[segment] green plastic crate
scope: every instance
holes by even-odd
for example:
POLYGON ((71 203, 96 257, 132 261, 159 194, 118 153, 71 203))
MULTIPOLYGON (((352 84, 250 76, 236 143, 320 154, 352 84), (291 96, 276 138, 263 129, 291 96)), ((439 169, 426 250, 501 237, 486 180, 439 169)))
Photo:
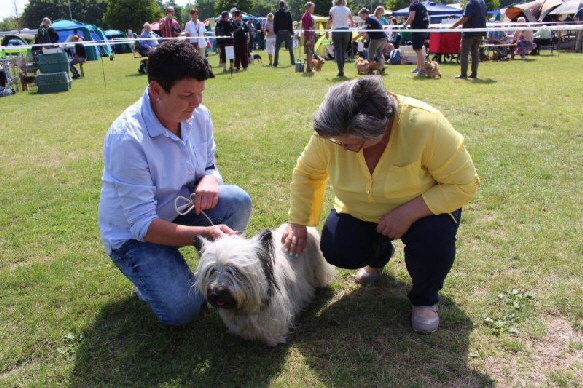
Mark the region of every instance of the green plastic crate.
POLYGON ((55 73, 47 73, 38 75, 36 80, 39 94, 47 93, 51 93, 63 91, 68 91, 71 87, 71 79, 67 72, 59 72, 55 73))
POLYGON ((40 67, 44 64, 66 63, 68 63, 68 58, 66 53, 64 52, 60 52, 62 53, 44 54, 39 54, 38 56, 38 60, 40 67))
POLYGON ((68 70, 68 62, 59 62, 57 63, 45 63, 39 64, 39 68, 41 73, 50 73, 67 72, 68 70))

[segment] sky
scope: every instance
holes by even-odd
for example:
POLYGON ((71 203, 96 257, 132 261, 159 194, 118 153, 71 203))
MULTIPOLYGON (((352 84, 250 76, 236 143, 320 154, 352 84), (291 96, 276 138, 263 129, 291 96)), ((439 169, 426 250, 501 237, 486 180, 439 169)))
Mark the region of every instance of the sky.
POLYGON ((22 14, 25 6, 28 2, 28 0, 0 0, 0 20, 1 20, 7 17, 11 17, 15 16, 14 3, 16 2, 18 9, 18 14, 22 14))

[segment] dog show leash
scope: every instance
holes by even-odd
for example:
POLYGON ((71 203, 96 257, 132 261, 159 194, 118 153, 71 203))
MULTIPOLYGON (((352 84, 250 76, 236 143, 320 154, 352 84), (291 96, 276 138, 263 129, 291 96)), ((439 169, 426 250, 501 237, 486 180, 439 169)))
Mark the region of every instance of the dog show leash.
MULTIPOLYGON (((195 205, 195 199, 196 195, 193 191, 188 198, 180 195, 175 199, 175 204, 174 204, 176 212, 180 215, 185 215, 192 211, 195 205), (183 204, 179 204, 180 201, 183 204)), ((207 219, 211 226, 215 225, 210 218, 205 212, 201 210, 201 214, 207 219)))

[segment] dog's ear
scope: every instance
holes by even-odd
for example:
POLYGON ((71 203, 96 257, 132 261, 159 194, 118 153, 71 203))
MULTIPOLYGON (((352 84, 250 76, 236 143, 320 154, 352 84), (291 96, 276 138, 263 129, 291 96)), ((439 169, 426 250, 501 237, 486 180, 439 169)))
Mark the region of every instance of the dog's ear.
POLYGON ((273 239, 273 235, 271 230, 265 229, 255 236, 255 239, 260 243, 262 250, 259 257, 265 277, 268 282, 269 286, 267 291, 269 298, 273 294, 274 288, 279 289, 278 284, 276 283, 273 266, 274 266, 275 255, 273 239))
POLYGON ((257 240, 261 245, 264 250, 269 251, 273 249, 273 238, 272 231, 268 229, 264 229, 255 236, 257 240))
POLYGON ((206 246, 209 242, 210 241, 201 236, 195 236, 193 239, 193 245, 199 254, 202 254, 204 251, 206 246))

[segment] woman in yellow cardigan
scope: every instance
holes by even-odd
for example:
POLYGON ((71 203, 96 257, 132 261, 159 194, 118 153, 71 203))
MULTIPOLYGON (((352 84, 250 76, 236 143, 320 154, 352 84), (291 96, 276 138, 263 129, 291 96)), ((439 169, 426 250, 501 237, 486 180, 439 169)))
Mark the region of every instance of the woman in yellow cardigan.
POLYGON ((455 258, 455 238, 461 215, 461 207, 473 197, 479 180, 471 158, 463 145, 463 138, 438 110, 418 100, 389 93, 385 88, 380 77, 368 76, 338 84, 330 89, 314 117, 315 132, 298 160, 292 176, 289 225, 282 239, 289 254, 293 255, 303 251, 306 243, 306 226, 317 225, 321 214, 327 179, 331 183, 335 196, 334 208, 329 213, 321 234, 321 249, 328 262, 342 268, 358 269, 356 281, 362 284, 377 280, 394 251, 391 241, 400 238, 405 245, 404 253, 407 269, 412 279, 412 288, 408 294, 412 306, 412 327, 416 332, 429 333, 437 330, 439 322, 437 310, 438 294, 455 258))

